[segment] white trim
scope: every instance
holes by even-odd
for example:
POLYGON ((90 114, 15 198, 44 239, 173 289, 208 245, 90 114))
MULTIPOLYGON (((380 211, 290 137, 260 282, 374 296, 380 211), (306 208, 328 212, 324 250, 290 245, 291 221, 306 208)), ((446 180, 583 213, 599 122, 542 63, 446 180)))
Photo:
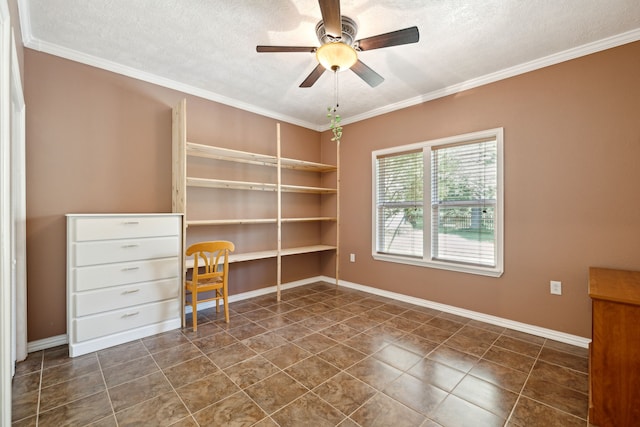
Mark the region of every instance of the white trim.
MULTIPOLYGON (((406 295, 380 289, 343 280, 339 280, 339 285, 348 288, 392 299, 457 315, 541 337, 580 347, 587 348, 591 340, 586 338, 499 317, 456 307, 406 295)), ((28 353, 67 344, 67 335, 60 335, 28 343, 28 353)), ((276 285, 230 296, 228 302, 236 302, 276 292, 276 285)), ((334 278, 322 275, 283 284, 281 289, 289 289, 318 282, 336 283, 334 278)), ((213 301, 197 305, 203 309, 214 307, 213 301)), ((191 312, 189 306, 187 311, 191 312)))
POLYGON ((153 324, 144 326, 138 328, 104 336, 98 338, 80 342, 73 344, 69 344, 69 357, 75 357, 118 345, 164 332, 180 329, 182 321, 180 317, 153 324))
POLYGON ((32 27, 31 23, 28 2, 29 4, 29 0, 17 0, 18 12, 20 23, 23 45, 27 47, 27 43, 31 43, 33 39, 32 32, 32 27))
POLYGON ((15 360, 21 361, 27 357, 27 285, 26 277, 27 273, 26 264, 26 179, 25 138, 26 111, 21 77, 17 55, 15 35, 12 30, 11 47, 11 123, 11 154, 12 196, 11 217, 13 232, 12 252, 13 308, 13 348, 15 360))
MULTIPOLYGON (((406 108, 475 88, 526 73, 609 49, 640 40, 640 29, 635 29, 627 32, 553 54, 488 74, 408 99, 391 104, 357 115, 342 120, 343 125, 354 123, 391 112, 406 108)), ((327 130, 328 126, 324 126, 322 130, 327 130)))
MULTIPOLYGON (((277 292, 277 285, 266 287, 255 290, 229 296, 228 302, 231 303, 244 300, 277 292)), ((330 279, 325 276, 317 276, 279 285, 281 290, 289 289, 321 281, 331 281, 335 282, 335 279, 330 279)), ((198 303, 198 311, 216 307, 215 306, 216 301, 208 301, 210 302, 198 303)), ((185 305, 185 313, 192 313, 192 307, 189 305, 185 305)))
MULTIPOLYGON (((558 331, 495 316, 428 300, 355 283, 344 280, 339 280, 339 286, 393 299, 422 307, 426 307, 475 320, 545 338, 583 348, 589 347, 590 339, 558 331)), ((276 285, 230 296, 228 302, 234 302, 269 294, 276 293, 276 285)), ((335 283, 335 278, 327 276, 318 276, 287 283, 282 285, 282 289, 289 289, 317 282, 335 283)), ((198 304, 198 310, 215 307, 214 302, 198 304)), ((189 314, 192 307, 187 307, 189 314)))
POLYGON ((380 149, 371 152, 372 172, 372 230, 371 253, 373 258, 379 261, 399 263, 429 268, 433 268, 492 277, 500 277, 504 272, 504 159, 504 128, 496 128, 431 140, 380 149), (495 230, 495 266, 467 265, 433 259, 431 248, 431 220, 424 220, 424 249, 422 257, 411 257, 395 254, 378 253, 378 211, 377 207, 378 183, 378 158, 391 154, 400 154, 423 149, 424 163, 424 212, 431 212, 431 184, 430 180, 432 175, 429 149, 443 145, 462 143, 466 144, 489 139, 495 139, 497 156, 496 162, 497 174, 496 210, 497 226, 495 230))
MULTIPOLYGON (((473 311, 431 301, 415 297, 358 284, 351 282, 340 280, 340 285, 349 288, 373 294, 420 306, 430 308, 448 313, 457 315, 526 333, 580 347, 587 348, 591 340, 586 338, 512 320, 473 311)), ((323 278, 323 280, 332 280, 329 278, 323 278)))
POLYGON ((30 353, 38 351, 56 347, 61 345, 68 344, 68 338, 66 334, 61 334, 63 335, 59 335, 38 340, 27 343, 27 349, 28 353, 30 353))
POLYGON ((29 48, 112 72, 118 74, 154 84, 199 97, 246 111, 281 121, 318 131, 321 129, 315 124, 244 102, 210 91, 137 69, 91 55, 83 53, 61 46, 31 37, 24 38, 24 45, 29 48))
MULTIPOLYGON (((37 351, 52 348, 61 345, 68 344, 68 338, 66 334, 64 334, 30 342, 26 345, 29 353, 37 351)), ((268 287, 233 295, 229 297, 229 302, 236 302, 276 292, 276 285, 268 287)), ((287 283, 281 285, 281 289, 289 289, 321 281, 335 282, 334 278, 329 278, 325 276, 318 276, 287 283)), ((198 304, 198 309, 205 309, 215 307, 215 302, 212 301, 198 304)), ((186 306, 186 312, 191 313, 191 306, 186 306)))
MULTIPOLYGON (((86 54, 38 39, 33 36, 28 4, 27 0, 17 0, 18 5, 24 46, 30 48, 148 82, 257 114, 321 132, 330 129, 326 124, 319 125, 285 115, 243 102, 209 91, 162 77, 127 66, 86 54)), ((629 31, 559 52, 521 64, 491 73, 408 99, 371 110, 342 121, 343 125, 353 123, 450 95, 556 64, 640 40, 640 29, 634 29, 629 31)))
POLYGON ((14 363, 12 345, 13 332, 12 323, 12 271, 11 200, 11 96, 10 74, 11 68, 11 20, 7 0, 2 0, 0 4, 0 149, 0 425, 10 425, 12 409, 12 378, 14 363))

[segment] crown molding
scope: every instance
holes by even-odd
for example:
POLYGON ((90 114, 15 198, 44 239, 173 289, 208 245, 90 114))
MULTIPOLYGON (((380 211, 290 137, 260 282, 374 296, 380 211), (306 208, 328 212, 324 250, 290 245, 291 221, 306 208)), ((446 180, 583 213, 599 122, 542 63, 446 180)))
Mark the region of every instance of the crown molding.
POLYGON ((321 129, 315 124, 285 115, 250 104, 219 94, 163 77, 91 55, 80 52, 40 40, 30 35, 26 38, 23 33, 23 39, 25 47, 42 52, 125 76, 171 89, 188 94, 196 96, 229 106, 270 118, 318 131, 321 129))
MULTIPOLYGON (((319 125, 266 109, 219 94, 140 70, 40 40, 33 36, 27 0, 17 0, 19 11, 23 42, 26 47, 105 70, 196 96, 246 111, 320 132, 329 130, 329 125, 319 125)), ((395 103, 389 104, 342 120, 343 126, 420 104, 488 84, 570 60, 640 40, 640 27, 626 32, 557 53, 525 63, 472 79, 395 103)))
POLYGON ((342 120, 343 125, 360 121, 420 104, 488 84, 557 64, 640 40, 640 28, 620 34, 550 55, 525 63, 456 84, 447 87, 379 108, 342 120))

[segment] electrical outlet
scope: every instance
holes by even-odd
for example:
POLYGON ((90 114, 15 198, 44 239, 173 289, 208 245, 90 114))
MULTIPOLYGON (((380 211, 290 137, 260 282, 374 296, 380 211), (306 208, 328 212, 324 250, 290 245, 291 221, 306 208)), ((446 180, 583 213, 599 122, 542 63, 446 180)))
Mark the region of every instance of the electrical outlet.
POLYGON ((350 256, 350 262, 355 262, 356 258, 356 255, 353 253, 351 253, 350 256))
POLYGON ((554 295, 562 295, 562 283, 559 281, 550 281, 550 293, 554 295))

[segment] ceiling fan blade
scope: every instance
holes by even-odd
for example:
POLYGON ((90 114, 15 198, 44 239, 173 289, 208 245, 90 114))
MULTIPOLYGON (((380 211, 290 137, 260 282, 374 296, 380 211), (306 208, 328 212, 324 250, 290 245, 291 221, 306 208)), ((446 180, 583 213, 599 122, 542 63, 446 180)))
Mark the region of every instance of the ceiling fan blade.
POLYGON ((307 77, 300 85, 301 88, 311 87, 319 78, 324 72, 325 70, 324 66, 320 65, 319 63, 316 67, 307 77))
POLYGON ((368 84, 372 87, 376 87, 384 81, 384 78, 377 73, 358 59, 355 64, 350 69, 355 73, 361 78, 368 84))
POLYGON ((414 43, 419 42, 419 34, 418 27, 412 27, 387 33, 358 40, 354 44, 357 50, 363 51, 399 45, 414 43))
POLYGON ((316 51, 317 47, 290 46, 267 46, 259 45, 255 48, 257 52, 267 53, 274 52, 301 52, 312 53, 316 51))
POLYGON ((342 36, 342 30, 340 6, 340 0, 319 0, 319 4, 326 33, 327 34, 337 38, 342 36))

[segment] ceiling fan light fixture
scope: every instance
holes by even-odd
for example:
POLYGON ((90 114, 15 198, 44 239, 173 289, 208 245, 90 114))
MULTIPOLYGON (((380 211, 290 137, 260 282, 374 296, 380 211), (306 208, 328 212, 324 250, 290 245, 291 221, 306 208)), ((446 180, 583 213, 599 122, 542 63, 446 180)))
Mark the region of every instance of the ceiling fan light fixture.
POLYGON ((357 61, 357 53, 354 48, 342 42, 331 42, 323 45, 317 49, 316 54, 317 59, 319 62, 325 69, 335 71, 342 71, 351 68, 357 61))

